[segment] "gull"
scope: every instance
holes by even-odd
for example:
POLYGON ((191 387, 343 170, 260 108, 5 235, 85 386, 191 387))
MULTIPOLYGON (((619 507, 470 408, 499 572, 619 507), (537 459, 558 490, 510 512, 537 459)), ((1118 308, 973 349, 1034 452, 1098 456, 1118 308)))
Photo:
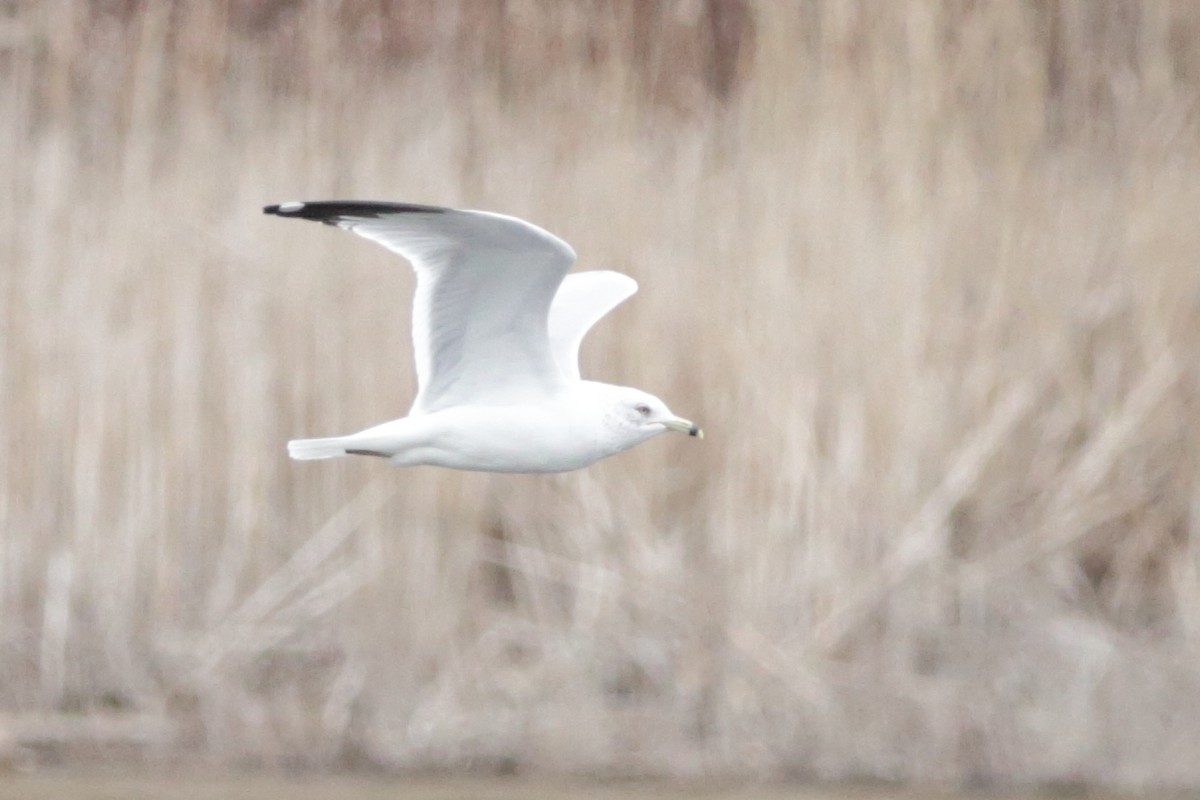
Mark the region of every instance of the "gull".
POLYGON ((430 465, 462 470, 515 473, 550 473, 577 470, 670 431, 704 438, 697 424, 673 414, 662 400, 642 390, 581 379, 577 358, 584 335, 599 319, 637 291, 637 283, 627 275, 605 270, 567 274, 577 258, 572 248, 554 235, 521 219, 490 212, 388 202, 325 201, 286 203, 264 207, 265 214, 317 221, 347 230, 379 244, 411 261, 417 278, 412 314, 412 333, 418 390, 408 415, 346 436, 293 440, 287 444, 291 459, 308 460, 355 455, 381 457, 396 466, 430 465))

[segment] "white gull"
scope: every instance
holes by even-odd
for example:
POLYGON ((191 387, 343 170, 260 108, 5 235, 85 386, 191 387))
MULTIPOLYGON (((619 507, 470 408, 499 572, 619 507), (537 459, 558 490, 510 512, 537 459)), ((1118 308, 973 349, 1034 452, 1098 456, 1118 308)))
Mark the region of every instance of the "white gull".
POLYGON ((656 396, 631 388, 580 379, 578 351, 586 332, 603 316, 638 290, 633 278, 609 270, 567 274, 577 257, 571 247, 545 230, 516 218, 488 212, 382 202, 327 201, 286 203, 264 207, 267 214, 319 221, 359 234, 410 260, 418 277, 412 316, 418 391, 408 416, 346 436, 289 441, 289 456, 301 460, 357 455, 381 457, 398 466, 432 465, 464 470, 525 473, 561 472, 581 468, 672 430, 703 438, 699 426, 674 414, 656 396))

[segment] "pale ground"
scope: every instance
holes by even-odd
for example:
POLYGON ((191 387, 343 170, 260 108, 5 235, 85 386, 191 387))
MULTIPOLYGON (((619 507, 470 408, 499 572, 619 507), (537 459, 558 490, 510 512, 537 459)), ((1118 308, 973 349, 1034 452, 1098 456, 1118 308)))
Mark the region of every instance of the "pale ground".
POLYGON ((405 779, 350 776, 275 777, 269 776, 189 776, 184 778, 144 775, 69 774, 0 777, 0 799, 44 800, 198 800, 210 798, 232 800, 344 798, 366 800, 402 798, 406 800, 507 800, 569 797, 578 800, 640 800, 686 798, 706 800, 773 800, 792 797, 801 800, 917 800, 924 798, 984 797, 994 800, 1063 797, 1114 798, 1118 795, 1066 792, 1057 794, 1036 792, 969 795, 911 789, 761 785, 740 786, 723 783, 611 781, 602 782, 508 779, 405 779))

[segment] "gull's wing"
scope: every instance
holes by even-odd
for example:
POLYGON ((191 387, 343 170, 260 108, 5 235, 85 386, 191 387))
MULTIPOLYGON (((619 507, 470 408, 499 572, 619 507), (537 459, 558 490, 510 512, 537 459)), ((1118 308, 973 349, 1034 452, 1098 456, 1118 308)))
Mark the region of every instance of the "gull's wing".
POLYGON ((551 351, 563 375, 579 380, 578 352, 583 339, 592 326, 610 311, 637 291, 638 286, 635 280, 623 274, 611 271, 590 271, 567 275, 555 295, 549 311, 548 326, 551 351))
POLYGON ((573 249, 553 235, 522 220, 493 213, 380 202, 315 202, 282 204, 264 208, 264 213, 319 221, 351 231, 380 244, 410 260, 418 277, 413 309, 413 342, 419 389, 410 414, 425 413, 460 404, 500 404, 521 401, 558 390, 566 382, 553 357, 547 335, 547 320, 551 302, 575 256, 573 249))

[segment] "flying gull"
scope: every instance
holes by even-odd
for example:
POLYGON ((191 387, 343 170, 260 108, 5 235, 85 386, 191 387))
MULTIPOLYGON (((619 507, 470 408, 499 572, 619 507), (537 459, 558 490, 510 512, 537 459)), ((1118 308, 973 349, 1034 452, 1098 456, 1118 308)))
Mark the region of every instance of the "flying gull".
POLYGON ((599 319, 638 290, 634 279, 613 271, 568 272, 577 258, 571 247, 543 229, 516 218, 488 212, 385 202, 326 201, 286 203, 264 207, 265 214, 318 221, 354 232, 401 255, 413 264, 417 277, 412 319, 418 393, 407 416, 350 435, 289 441, 287 450, 293 459, 308 460, 354 455, 377 456, 397 466, 432 465, 463 470, 522 473, 550 473, 579 469, 672 430, 703 438, 700 427, 672 413, 661 399, 637 389, 580 379, 578 352, 584 335, 599 319))

